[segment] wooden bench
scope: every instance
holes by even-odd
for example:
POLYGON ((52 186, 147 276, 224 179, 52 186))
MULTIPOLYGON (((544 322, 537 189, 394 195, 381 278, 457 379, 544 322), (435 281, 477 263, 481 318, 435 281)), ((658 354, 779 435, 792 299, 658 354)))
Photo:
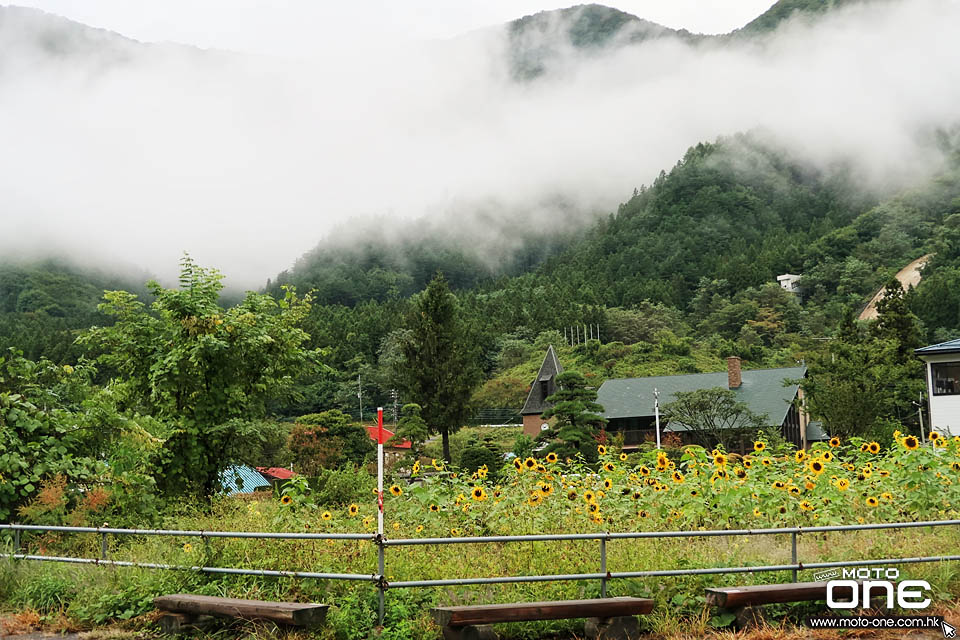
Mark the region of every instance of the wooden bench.
MULTIPOLYGON (((751 626, 763 618, 759 607, 768 604, 826 600, 827 581, 817 582, 774 584, 706 589, 706 603, 732 612, 739 627, 751 626)), ((838 585, 834 590, 836 598, 850 599, 853 595, 849 586, 838 585)))
POLYGON ((280 624, 299 626, 311 626, 323 623, 329 605, 322 604, 260 601, 185 594, 175 594, 154 598, 154 606, 165 614, 159 619, 163 633, 180 633, 213 617, 239 618, 246 620, 268 620, 280 624))
POLYGON ((627 597, 612 598, 467 606, 437 607, 432 610, 434 619, 442 628, 445 640, 493 640, 497 637, 490 626, 495 623, 576 618, 587 618, 586 636, 598 640, 630 640, 639 637, 639 624, 634 616, 651 613, 654 604, 651 599, 627 597))

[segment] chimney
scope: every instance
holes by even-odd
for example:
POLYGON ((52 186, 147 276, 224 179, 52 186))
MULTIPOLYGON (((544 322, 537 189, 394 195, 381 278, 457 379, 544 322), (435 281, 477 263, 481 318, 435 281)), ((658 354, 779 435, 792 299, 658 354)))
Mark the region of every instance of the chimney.
POLYGON ((742 383, 741 372, 741 359, 736 356, 727 357, 728 375, 728 388, 732 390, 740 387, 742 383))

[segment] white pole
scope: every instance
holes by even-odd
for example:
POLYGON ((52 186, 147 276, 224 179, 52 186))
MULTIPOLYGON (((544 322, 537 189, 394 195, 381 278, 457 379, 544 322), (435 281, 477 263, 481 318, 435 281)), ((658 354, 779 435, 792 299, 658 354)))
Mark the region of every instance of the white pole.
POLYGON ((655 401, 655 412, 656 434, 656 448, 661 449, 660 423, 659 412, 659 393, 656 387, 654 391, 655 401))
POLYGON ((378 407, 377 411, 378 421, 378 439, 377 452, 378 474, 377 486, 378 490, 378 534, 383 535, 383 473, 384 460, 383 441, 383 411, 382 407, 378 407))

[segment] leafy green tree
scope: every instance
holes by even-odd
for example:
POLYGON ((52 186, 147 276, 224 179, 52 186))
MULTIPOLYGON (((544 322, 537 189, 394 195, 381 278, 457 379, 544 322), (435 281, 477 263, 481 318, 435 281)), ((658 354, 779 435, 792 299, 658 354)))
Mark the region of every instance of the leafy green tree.
POLYGON ((557 391, 545 399, 552 406, 542 414, 543 419, 555 418, 556 422, 550 432, 559 442, 548 448, 562 457, 572 457, 579 453, 589 460, 596 460, 595 437, 597 432, 606 422, 602 415, 604 408, 596 402, 597 394, 596 390, 588 388, 586 380, 583 375, 575 371, 566 371, 556 376, 557 391))
POLYGON ((298 472, 316 477, 322 469, 332 469, 344 466, 359 466, 371 458, 374 452, 374 444, 362 426, 353 422, 350 416, 335 409, 315 414, 311 414, 299 417, 290 437, 290 448, 293 453, 295 467, 298 472))
POLYGON ((411 442, 411 454, 415 459, 420 457, 423 453, 424 445, 429 436, 429 431, 426 423, 421 416, 422 407, 415 403, 407 403, 401 409, 401 414, 394 437, 387 443, 391 445, 396 444, 406 440, 411 442))
POLYGON ((405 364, 400 373, 400 383, 410 397, 418 400, 423 409, 423 417, 430 429, 438 431, 442 437, 443 457, 450 462, 449 434, 461 428, 468 415, 470 396, 480 380, 481 373, 478 363, 479 354, 472 335, 461 317, 456 299, 442 274, 437 274, 418 298, 408 319, 408 332, 401 345, 405 364))
POLYGON ((216 270, 202 268, 187 256, 181 262, 180 289, 167 289, 152 281, 146 286, 156 298, 148 311, 135 295, 124 291, 107 291, 99 310, 117 321, 111 327, 93 327, 81 340, 100 351, 99 361, 115 373, 111 384, 127 409, 154 416, 175 428, 165 442, 161 486, 167 491, 209 495, 219 490, 219 472, 233 462, 237 442, 242 442, 256 424, 247 420, 263 417, 268 401, 289 392, 295 378, 316 366, 318 353, 302 349, 309 336, 299 327, 310 309, 310 297, 300 298, 290 289, 279 299, 251 292, 238 304, 226 310, 219 305, 222 275, 216 270))
POLYGON ((729 450, 734 445, 766 425, 767 417, 756 414, 743 402, 738 400, 735 392, 721 387, 685 392, 676 392, 674 401, 666 404, 662 407, 663 414, 667 422, 685 426, 691 438, 697 444, 709 448, 719 444, 729 450))

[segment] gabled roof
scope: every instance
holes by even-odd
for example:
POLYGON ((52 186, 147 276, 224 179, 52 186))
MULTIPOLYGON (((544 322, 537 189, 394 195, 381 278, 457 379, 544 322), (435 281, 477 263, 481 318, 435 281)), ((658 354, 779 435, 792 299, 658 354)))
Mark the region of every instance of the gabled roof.
POLYGON ((550 405, 546 403, 538 383, 539 381, 548 382, 564 371, 551 344, 550 345, 537 375, 532 385, 524 405, 521 411, 521 415, 540 414, 544 412, 550 405))
POLYGON ((930 355, 960 353, 960 338, 916 349, 914 353, 921 356, 926 355, 930 355))
MULTIPOLYGON (((718 387, 727 388, 728 382, 727 371, 711 373, 606 380, 598 391, 597 402, 604 407, 604 417, 608 419, 635 417, 654 417, 654 390, 659 391, 660 407, 675 400, 677 392, 685 392, 718 387)), ((739 400, 747 404, 751 411, 761 416, 766 415, 770 425, 781 425, 797 393, 798 385, 783 386, 784 379, 800 379, 806 374, 806 366, 788 368, 743 370, 741 387, 733 390, 739 400)))

